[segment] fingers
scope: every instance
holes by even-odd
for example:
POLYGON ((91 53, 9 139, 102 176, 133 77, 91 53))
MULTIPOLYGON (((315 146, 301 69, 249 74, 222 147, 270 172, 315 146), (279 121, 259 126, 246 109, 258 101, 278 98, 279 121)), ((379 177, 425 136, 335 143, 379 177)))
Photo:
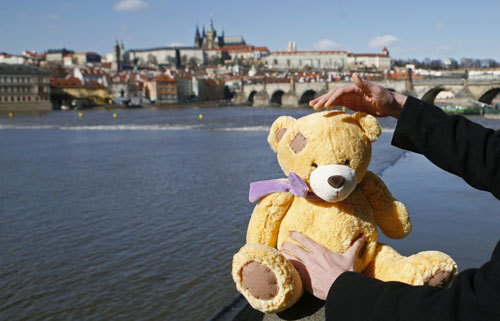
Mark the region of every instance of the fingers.
POLYGON ((313 252, 326 250, 325 249, 325 248, 305 235, 301 233, 297 232, 290 232, 290 237, 294 240, 298 242, 308 249, 313 252))
POLYGON ((363 79, 356 73, 352 74, 352 78, 356 86, 362 90, 366 95, 371 97, 377 87, 378 86, 374 84, 369 81, 363 79))
POLYGON ((328 100, 331 95, 335 93, 336 89, 333 89, 327 93, 309 102, 309 105, 314 108, 312 109, 318 110, 324 107, 324 103, 328 100))
POLYGON ((299 246, 295 244, 287 242, 284 242, 281 247, 281 250, 286 252, 301 260, 305 260, 308 256, 310 253, 299 246))
POLYGON ((329 98, 324 105, 325 108, 328 108, 335 104, 336 101, 343 95, 344 95, 346 90, 343 88, 339 88, 341 89, 336 90, 334 94, 329 97, 329 98))
POLYGON ((364 86, 364 80, 358 75, 360 74, 354 73, 352 76, 352 78, 356 86, 364 91, 365 84, 364 86))
POLYGON ((366 237, 362 234, 351 246, 345 253, 344 255, 349 258, 352 258, 354 261, 354 258, 360 254, 360 250, 361 250, 366 241, 366 237))

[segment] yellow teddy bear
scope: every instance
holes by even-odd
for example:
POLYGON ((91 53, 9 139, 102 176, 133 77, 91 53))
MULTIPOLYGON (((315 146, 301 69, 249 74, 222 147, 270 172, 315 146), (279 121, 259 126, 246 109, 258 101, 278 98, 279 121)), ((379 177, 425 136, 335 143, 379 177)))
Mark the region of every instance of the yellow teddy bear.
POLYGON ((277 154, 278 162, 289 179, 271 180, 252 183, 250 187, 250 201, 259 200, 250 219, 247 234, 247 242, 233 258, 232 275, 237 288, 255 309, 268 313, 278 312, 290 307, 301 297, 303 290, 301 279, 294 267, 278 250, 285 241, 294 242, 289 236, 290 231, 298 231, 336 253, 344 253, 361 234, 365 235, 366 241, 355 263, 355 270, 384 281, 399 281, 414 285, 447 286, 458 271, 456 264, 447 254, 436 251, 426 251, 407 257, 402 256, 390 247, 377 241, 377 225, 387 237, 396 239, 405 237, 411 230, 411 223, 407 209, 402 203, 394 199, 382 180, 375 174, 367 170, 371 157, 371 145, 381 133, 381 129, 375 117, 362 113, 348 114, 337 111, 318 112, 296 119, 286 116, 279 117, 272 125, 268 138, 269 145, 277 154))

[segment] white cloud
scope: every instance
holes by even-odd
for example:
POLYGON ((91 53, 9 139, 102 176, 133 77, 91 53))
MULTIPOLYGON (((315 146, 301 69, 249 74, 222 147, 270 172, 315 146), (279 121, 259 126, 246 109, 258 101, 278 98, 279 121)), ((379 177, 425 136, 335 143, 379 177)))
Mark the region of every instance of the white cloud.
POLYGON ((52 13, 48 15, 49 18, 55 20, 59 19, 60 17, 60 15, 55 13, 52 13))
POLYGON ((443 29, 445 26, 445 24, 443 23, 438 23, 436 27, 438 29, 443 29))
POLYGON ((340 48, 341 46, 337 43, 329 39, 324 39, 320 40, 314 44, 314 49, 319 50, 335 50, 340 48))
POLYGON ((370 47, 375 48, 380 48, 388 46, 394 43, 399 42, 399 39, 393 35, 385 35, 381 36, 377 36, 372 39, 369 44, 370 47))
POLYGON ((121 31, 125 32, 128 31, 128 26, 127 25, 124 25, 120 26, 120 31, 121 31))
POLYGON ((144 10, 149 8, 150 7, 145 1, 141 0, 122 0, 113 7, 117 11, 134 12, 144 10))
POLYGON ((187 46, 184 43, 178 42, 173 42, 167 45, 170 47, 180 47, 187 46))

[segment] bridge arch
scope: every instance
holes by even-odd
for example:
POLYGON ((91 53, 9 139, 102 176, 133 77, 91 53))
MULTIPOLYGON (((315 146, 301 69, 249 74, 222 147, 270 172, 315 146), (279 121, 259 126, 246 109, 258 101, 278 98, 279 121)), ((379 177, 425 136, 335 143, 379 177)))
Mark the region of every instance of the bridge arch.
POLYGON ((271 96, 270 103, 276 105, 282 105, 282 98, 284 94, 284 91, 279 89, 278 88, 271 96))
POLYGON ((479 101, 487 104, 491 104, 494 98, 499 94, 500 94, 500 87, 495 87, 493 88, 492 88, 483 93, 478 100, 479 101))
POLYGON ((445 88, 441 87, 435 87, 424 93, 424 95, 420 99, 424 101, 433 104, 436 97, 441 91, 446 90, 445 88))
POLYGON ((251 91, 248 97, 248 98, 247 102, 252 103, 253 103, 254 99, 254 97, 257 92, 258 91, 254 90, 252 91, 251 91))
POLYGON ((309 89, 302 93, 298 102, 299 106, 300 105, 308 104, 310 100, 314 99, 316 96, 316 91, 309 89))

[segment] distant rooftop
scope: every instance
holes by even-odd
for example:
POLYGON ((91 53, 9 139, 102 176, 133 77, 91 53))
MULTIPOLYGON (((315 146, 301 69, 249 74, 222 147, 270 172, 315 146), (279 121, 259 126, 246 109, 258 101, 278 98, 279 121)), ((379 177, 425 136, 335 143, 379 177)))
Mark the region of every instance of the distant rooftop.
POLYGON ((26 65, 14 64, 15 65, 7 64, 0 64, 0 74, 10 74, 8 75, 14 74, 18 75, 35 74, 49 75, 50 74, 46 71, 41 69, 30 65, 26 65))
POLYGON ((61 49, 49 49, 47 52, 47 54, 55 54, 57 53, 65 55, 66 54, 70 53, 74 53, 74 51, 66 49, 67 48, 63 48, 61 49))
POLYGON ((224 36, 223 40, 225 45, 240 44, 245 44, 245 42, 242 36, 224 36))
POLYGON ((163 50, 174 50, 178 49, 183 50, 201 50, 203 49, 192 46, 178 46, 180 47, 174 46, 171 46, 167 47, 162 47, 146 49, 131 49, 128 51, 135 52, 156 51, 163 50))

